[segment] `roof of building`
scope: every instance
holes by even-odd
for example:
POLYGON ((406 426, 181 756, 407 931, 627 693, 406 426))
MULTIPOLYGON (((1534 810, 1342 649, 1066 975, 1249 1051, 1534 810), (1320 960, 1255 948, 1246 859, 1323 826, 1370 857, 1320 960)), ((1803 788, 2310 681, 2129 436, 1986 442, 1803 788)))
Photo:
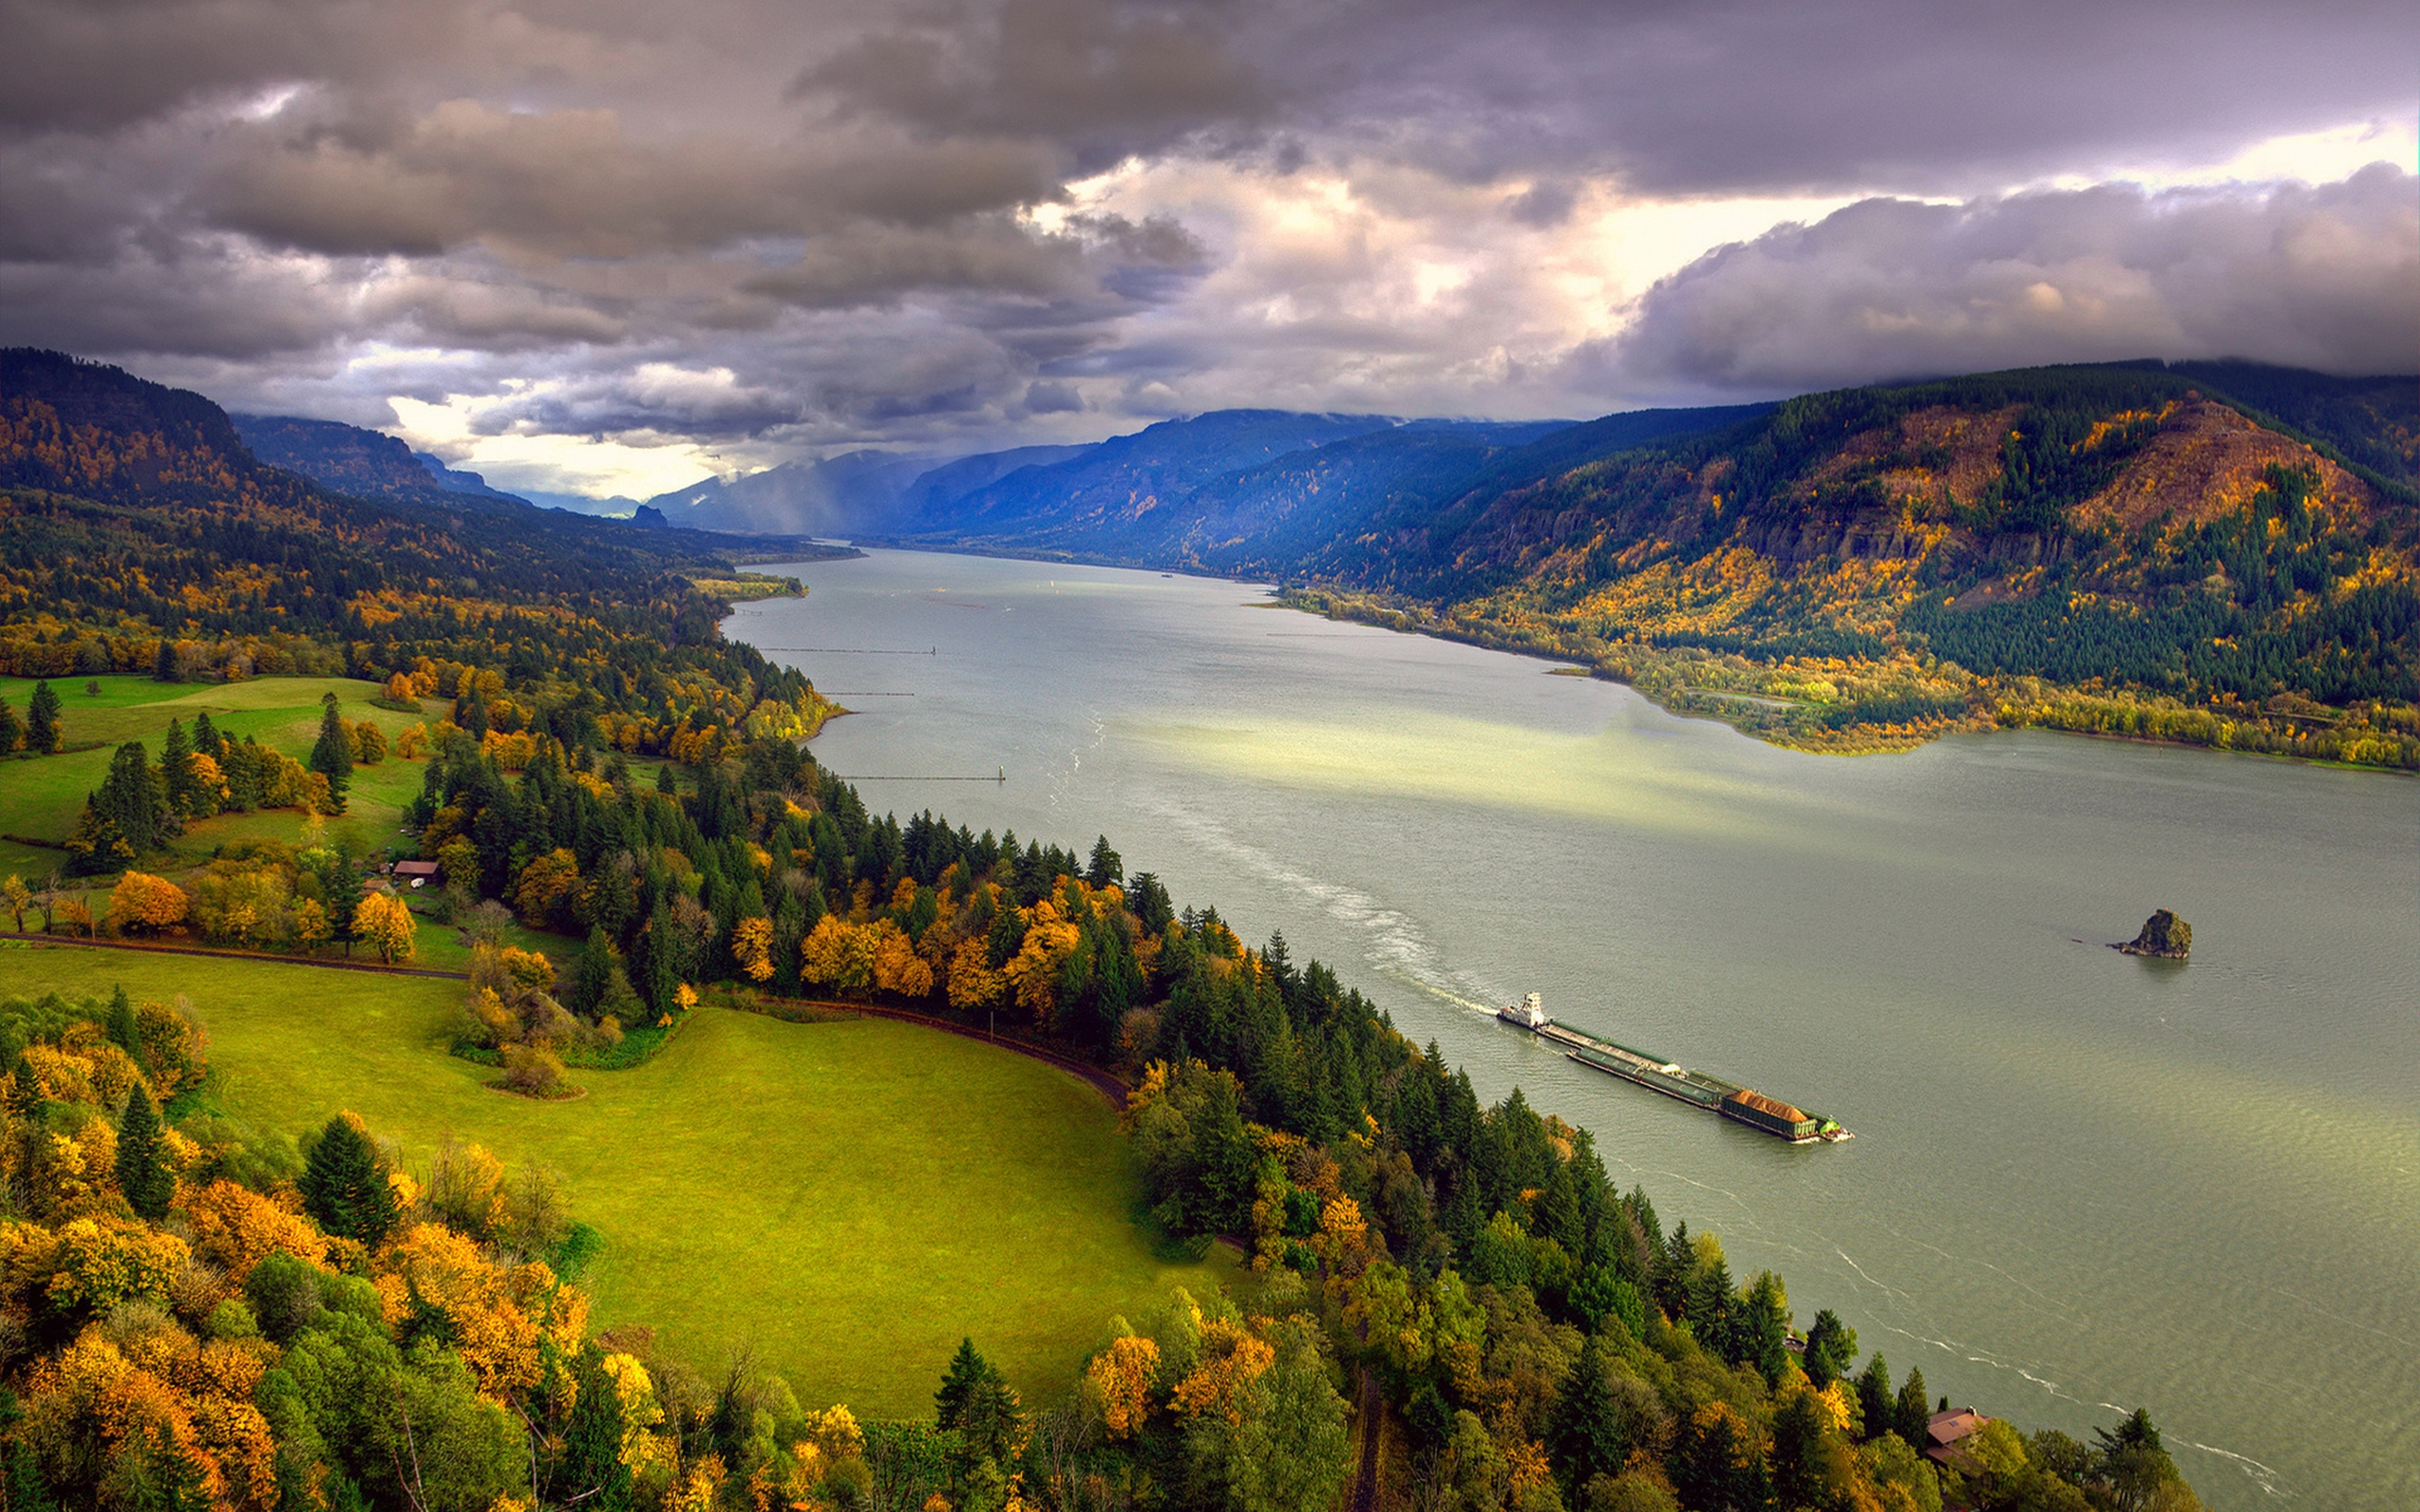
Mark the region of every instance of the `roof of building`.
POLYGON ((1752 1108, 1772 1116, 1795 1123, 1810 1121, 1810 1115, 1792 1106, 1750 1090, 1742 1090, 1732 1094, 1730 1100, 1744 1107, 1752 1108))
POLYGON ((1992 1420, 1969 1406, 1931 1414, 1927 1421, 1926 1454, 1939 1463, 1950 1464, 1959 1453, 1962 1443, 1992 1420))
POLYGON ((419 860, 397 862, 394 870, 398 876, 436 876, 441 869, 437 862, 419 860))

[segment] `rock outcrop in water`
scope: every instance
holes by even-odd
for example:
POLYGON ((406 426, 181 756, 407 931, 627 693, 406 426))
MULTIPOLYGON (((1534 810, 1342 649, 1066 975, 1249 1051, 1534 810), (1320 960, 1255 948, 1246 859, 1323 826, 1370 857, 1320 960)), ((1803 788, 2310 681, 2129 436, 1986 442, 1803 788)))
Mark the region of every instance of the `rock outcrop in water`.
POLYGON ((2185 960, 2188 958, 2191 941, 2191 927, 2169 910, 2163 908, 2155 911, 2134 940, 2111 947, 2129 954, 2165 959, 2185 960))

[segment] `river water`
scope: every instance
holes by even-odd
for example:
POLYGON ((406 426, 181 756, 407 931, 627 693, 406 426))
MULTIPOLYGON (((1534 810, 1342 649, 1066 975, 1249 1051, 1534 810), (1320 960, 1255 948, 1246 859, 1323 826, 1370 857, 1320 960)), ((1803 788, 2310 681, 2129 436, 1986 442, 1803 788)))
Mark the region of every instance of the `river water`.
POLYGON ((1591 1128, 1618 1180, 1644 1184, 1665 1218, 1720 1233, 1737 1276, 1781 1271, 1800 1326, 1827 1306, 1938 1396, 2080 1435, 2146 1404, 2194 1485, 2215 1507, 2414 1508, 2420 1492, 2420 781, 2028 731, 1954 738, 1906 755, 1831 759, 1780 750, 1539 662, 1270 609, 1257 587, 1150 573, 883 552, 860 560, 793 564, 810 596, 745 606, 727 626, 859 712, 830 724, 814 749, 874 805, 1085 848, 1105 832, 1131 870, 1156 869, 1181 903, 1212 903, 1251 941, 1282 927, 1297 961, 1316 955, 1470 1074, 1488 1101, 1521 1086, 1535 1106, 1591 1128), (1563 1020, 1841 1119, 1856 1140, 1795 1148, 1576 1065, 1483 1010, 1531 989, 1563 1020), (2192 923, 2195 959, 2182 969, 2109 951, 2162 905, 2192 923))

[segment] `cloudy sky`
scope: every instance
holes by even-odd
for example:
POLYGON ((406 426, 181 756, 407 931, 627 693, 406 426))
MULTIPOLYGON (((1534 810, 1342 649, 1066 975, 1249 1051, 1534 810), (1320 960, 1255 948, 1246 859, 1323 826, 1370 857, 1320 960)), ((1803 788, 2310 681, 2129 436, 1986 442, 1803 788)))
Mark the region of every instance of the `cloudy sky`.
POLYGON ((2420 349, 2420 200, 2409 0, 0 0, 0 338, 101 356, 244 409, 320 415, 392 430, 512 488, 645 495, 706 476, 866 446, 959 453, 1026 439, 1092 439, 1167 416, 1235 405, 1530 418, 1769 396, 1845 383, 2067 359, 2239 355, 2342 371, 2411 370, 2420 349))

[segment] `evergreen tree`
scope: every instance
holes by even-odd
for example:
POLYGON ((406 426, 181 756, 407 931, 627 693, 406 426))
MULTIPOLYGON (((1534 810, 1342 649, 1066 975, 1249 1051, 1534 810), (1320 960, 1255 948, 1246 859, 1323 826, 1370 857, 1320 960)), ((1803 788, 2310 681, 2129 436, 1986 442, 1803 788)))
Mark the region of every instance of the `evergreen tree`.
POLYGON ((1866 1366, 1857 1379, 1856 1389, 1861 1411, 1863 1435, 1870 1440, 1894 1430, 1894 1417, 1889 1367, 1882 1354, 1877 1350, 1869 1360, 1866 1366))
POLYGON ((1928 1426, 1931 1413, 1920 1367, 1912 1367, 1897 1395, 1891 1421, 1892 1428, 1904 1440, 1921 1452, 1928 1446, 1928 1426))
POLYGON ((668 903, 660 896, 640 936, 639 992, 649 1009, 659 1018, 673 1013, 678 1006, 677 990, 681 981, 675 930, 668 903))
POLYGON ((203 712, 196 715, 192 744, 196 753, 210 755, 215 760, 220 756, 223 741, 207 713, 203 712))
POLYGON ((955 1354, 935 1399, 937 1427, 959 1433, 969 1468, 988 1462, 994 1467, 1004 1467, 1012 1455, 1018 1435, 1018 1400, 997 1369, 976 1351, 969 1337, 955 1354))
POLYGON ((158 1110, 147 1091, 139 1083, 131 1090, 118 1133, 115 1172, 121 1193, 138 1216, 156 1221, 165 1215, 174 1197, 177 1181, 164 1151, 158 1110))
POLYGON ((1769 1270, 1758 1274, 1741 1303, 1735 1328, 1740 1363, 1755 1366, 1770 1386, 1777 1386, 1789 1360, 1787 1348, 1789 1315, 1780 1279, 1769 1270))
POLYGON ((612 940, 602 925, 594 925, 577 964, 566 1006, 583 1017, 594 1019, 612 992, 614 972, 619 964, 612 940))
POLYGON ((26 724, 26 749, 38 754, 57 753, 61 744, 61 734, 59 725, 60 706, 59 696, 46 680, 38 681, 29 700, 26 724))
POLYGON ((182 722, 172 720, 164 737, 160 771, 164 795, 172 813, 182 816, 199 816, 207 812, 199 774, 182 722))
POLYGON ((356 1239, 373 1247, 394 1228, 398 1215, 394 1195, 370 1140, 353 1119, 341 1113, 331 1118, 312 1150, 300 1184, 306 1211, 331 1234, 356 1239))
POLYGON ((0 698, 0 754, 13 753, 26 747, 26 734, 25 727, 6 698, 0 698))
POLYGON ((173 683, 182 681, 173 641, 164 635, 158 644, 152 676, 154 680, 164 683, 173 683))
POLYGON ((1098 836, 1091 852, 1084 875, 1085 882, 1092 887, 1123 886, 1125 881, 1121 856, 1109 845, 1105 835, 1098 836))
POLYGON ((1626 1436, 1613 1401, 1604 1349, 1599 1336, 1592 1334, 1583 1342, 1580 1357, 1563 1386, 1547 1429, 1547 1446, 1566 1487, 1566 1502, 1575 1504, 1582 1499, 1577 1494, 1595 1475, 1619 1475, 1627 1452, 1626 1436))
POLYGON ((31 1449, 20 1435, 9 1446, 8 1457, 7 1488, 7 1505, 10 1512, 58 1512, 58 1503, 41 1472, 31 1449))
POLYGON ((322 716, 319 733, 306 765, 328 778, 333 810, 340 815, 346 808, 345 792, 353 766, 352 742, 349 730, 339 714, 337 695, 332 691, 322 696, 322 716))
POLYGON ((1825 1309, 1819 1312, 1806 1335, 1805 1356, 1805 1367, 1811 1383, 1820 1390, 1845 1375, 1854 1359, 1857 1343, 1856 1332, 1842 1323, 1831 1310, 1825 1309))
POLYGON ((335 938, 344 943, 348 958, 356 936, 353 921, 366 893, 357 859, 344 844, 319 854, 313 869, 320 883, 321 906, 326 910, 335 938))
POLYGON ((118 868, 157 848, 179 831, 158 777, 140 742, 130 742, 117 748, 101 787, 90 796, 67 846, 74 869, 89 873, 118 868))
POLYGON ((629 1512, 633 1499, 632 1475, 622 1458, 623 1415, 615 1384, 601 1367, 601 1353, 593 1344, 584 1349, 579 1362, 577 1399, 557 1457, 545 1481, 547 1505, 577 1506, 596 1512, 629 1512))
POLYGON ((125 988, 120 984, 115 987, 104 1022, 105 1036, 141 1068, 145 1064, 145 1056, 140 1035, 139 1019, 125 988))

